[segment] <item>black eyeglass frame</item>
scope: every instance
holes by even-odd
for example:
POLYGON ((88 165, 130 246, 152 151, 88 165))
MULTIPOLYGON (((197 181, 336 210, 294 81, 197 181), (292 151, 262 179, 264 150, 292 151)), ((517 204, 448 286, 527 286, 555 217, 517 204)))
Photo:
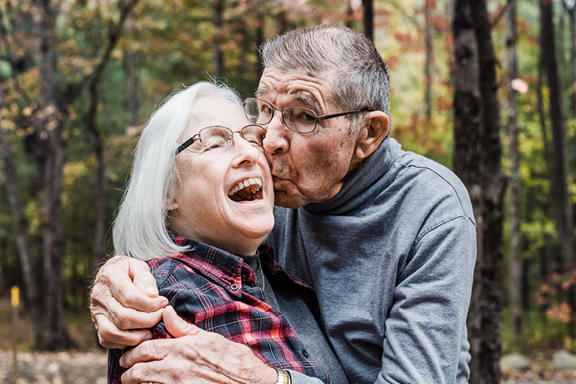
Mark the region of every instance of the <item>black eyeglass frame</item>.
POLYGON ((355 113, 370 112, 374 110, 366 107, 358 110, 349 111, 330 114, 320 116, 316 116, 314 111, 308 107, 298 106, 287 106, 283 109, 275 108, 270 102, 257 98, 251 97, 243 100, 243 106, 244 112, 247 118, 251 120, 247 110, 246 109, 246 105, 250 103, 257 102, 261 102, 266 104, 270 106, 271 110, 273 111, 270 115, 270 120, 266 122, 255 122, 252 124, 261 125, 265 125, 270 123, 274 117, 275 112, 278 111, 281 113, 282 121, 283 125, 288 129, 292 131, 297 133, 304 134, 312 133, 316 130, 319 121, 322 121, 355 113), (285 121, 284 114, 284 109, 289 107, 303 109, 311 112, 310 116, 314 118, 315 120, 314 128, 309 131, 299 131, 289 127, 285 121))
POLYGON ((223 128, 229 131, 230 135, 227 140, 233 140, 233 133, 239 133, 242 138, 247 141, 253 146, 258 147, 262 147, 262 143, 256 144, 245 137, 243 132, 246 128, 251 127, 256 127, 260 128, 265 132, 262 136, 261 141, 264 139, 266 130, 265 128, 258 124, 248 124, 240 129, 239 131, 233 131, 229 128, 221 125, 214 125, 202 128, 198 132, 188 139, 181 144, 175 151, 175 155, 177 155, 186 149, 194 143, 199 140, 204 148, 206 148, 203 143, 201 139, 201 132, 207 129, 214 128, 223 128))

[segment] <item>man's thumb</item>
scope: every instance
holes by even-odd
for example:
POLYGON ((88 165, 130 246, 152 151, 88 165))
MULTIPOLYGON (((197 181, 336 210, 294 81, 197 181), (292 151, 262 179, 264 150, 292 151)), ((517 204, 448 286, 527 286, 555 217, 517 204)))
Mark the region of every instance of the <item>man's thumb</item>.
POLYGON ((194 325, 187 322, 178 316, 172 306, 167 306, 163 312, 163 321, 167 331, 175 338, 185 336, 193 336, 197 334, 203 330, 194 325))

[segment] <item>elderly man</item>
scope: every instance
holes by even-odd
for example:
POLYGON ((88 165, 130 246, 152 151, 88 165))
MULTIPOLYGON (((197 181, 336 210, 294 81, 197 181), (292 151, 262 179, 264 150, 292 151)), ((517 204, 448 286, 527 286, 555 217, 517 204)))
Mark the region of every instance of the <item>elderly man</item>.
MULTIPOLYGON (((300 277, 316 290, 324 330, 351 383, 467 383, 469 354, 465 323, 470 297, 476 253, 475 224, 471 204, 465 187, 451 171, 425 158, 403 150, 390 136, 389 103, 389 82, 386 66, 372 44, 361 34, 341 26, 318 26, 293 31, 269 40, 262 49, 264 70, 255 98, 244 102, 248 117, 267 128, 264 145, 274 178, 276 224, 267 242, 275 250, 278 261, 291 273, 300 277)), ((158 297, 146 267, 132 259, 117 257, 107 263, 98 275, 92 294, 92 311, 103 345, 113 347, 136 345, 149 336, 145 329, 160 320, 164 299, 158 297)), ((194 350, 185 357, 168 351, 171 347, 146 341, 127 355, 123 362, 141 377, 149 370, 179 371, 180 382, 212 382, 208 379, 185 376, 186 369, 196 364, 208 364, 214 373, 213 382, 242 382, 237 378, 218 379, 218 359, 197 358, 206 352, 187 338, 186 350, 194 350)), ((176 347, 179 339, 169 340, 176 347)))

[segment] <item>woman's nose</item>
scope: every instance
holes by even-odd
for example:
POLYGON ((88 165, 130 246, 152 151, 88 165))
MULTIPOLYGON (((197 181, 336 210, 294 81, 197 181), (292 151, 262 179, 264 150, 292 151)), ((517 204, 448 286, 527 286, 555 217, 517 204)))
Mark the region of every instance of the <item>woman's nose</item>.
POLYGON ((234 162, 234 166, 252 165, 256 163, 262 153, 262 148, 253 145, 242 137, 239 132, 233 132, 239 134, 235 138, 234 136, 233 149, 236 153, 234 162))

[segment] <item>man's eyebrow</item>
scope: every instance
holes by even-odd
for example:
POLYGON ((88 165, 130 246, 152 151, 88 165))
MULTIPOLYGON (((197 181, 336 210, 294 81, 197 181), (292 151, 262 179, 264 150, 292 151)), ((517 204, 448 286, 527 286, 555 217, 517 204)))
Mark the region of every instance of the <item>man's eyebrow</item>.
POLYGON ((320 106, 317 100, 310 93, 301 91, 298 91, 293 94, 294 99, 302 103, 308 107, 314 109, 318 112, 322 111, 321 110, 320 106))
POLYGON ((258 98, 259 97, 266 94, 270 93, 270 90, 265 86, 261 86, 263 87, 260 87, 255 91, 254 96, 258 98))

